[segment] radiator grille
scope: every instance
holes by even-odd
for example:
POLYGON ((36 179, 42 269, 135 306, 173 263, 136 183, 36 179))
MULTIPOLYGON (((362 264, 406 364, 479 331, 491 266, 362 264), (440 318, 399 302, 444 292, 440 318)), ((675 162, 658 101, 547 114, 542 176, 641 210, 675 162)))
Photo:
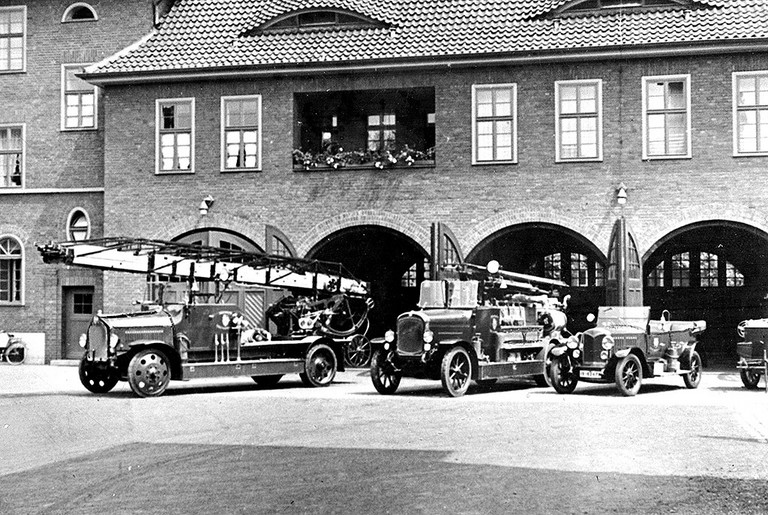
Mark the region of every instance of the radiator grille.
POLYGON ((397 332, 397 348, 399 353, 406 354, 417 354, 422 353, 423 345, 424 322, 420 317, 411 316, 398 319, 397 332))

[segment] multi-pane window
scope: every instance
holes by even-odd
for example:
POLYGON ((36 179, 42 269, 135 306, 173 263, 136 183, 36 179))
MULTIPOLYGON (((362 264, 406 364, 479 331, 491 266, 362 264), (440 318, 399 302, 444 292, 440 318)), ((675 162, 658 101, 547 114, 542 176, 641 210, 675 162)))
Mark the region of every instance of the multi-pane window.
POLYGON ((442 265, 456 264, 460 262, 459 251, 456 247, 451 239, 447 235, 443 235, 444 257, 442 265))
POLYGON ((517 161, 516 148, 516 84, 507 84, 505 85, 495 85, 473 86, 473 158, 474 163, 495 162, 513 162, 517 161))
POLYGON ((755 73, 734 74, 734 95, 735 111, 734 116, 735 154, 744 154, 768 153, 768 72, 755 73))
POLYGON ((594 286, 605 286, 605 276, 604 267, 601 263, 597 262, 595 264, 595 279, 594 286))
POLYGON ((601 159, 601 108, 600 103, 601 81, 558 82, 556 85, 557 161, 601 159))
POLYGON ((647 279, 647 286, 652 287, 664 287, 664 262, 662 261, 653 269, 649 272, 647 279))
POLYGON ((250 96, 248 97, 228 97, 222 98, 223 121, 222 125, 224 146, 223 151, 223 170, 258 170, 261 165, 260 143, 261 139, 261 96, 250 96))
POLYGON ((402 287, 412 288, 417 286, 417 263, 415 263, 407 270, 406 270, 402 277, 400 283, 402 287))
POLYGON ((561 253, 554 253, 544 257, 544 277, 559 280, 561 279, 562 270, 561 265, 561 253))
POLYGON ((87 239, 90 233, 90 222, 86 213, 79 209, 77 209, 70 214, 68 225, 68 240, 73 241, 81 241, 87 239))
POLYGON ((290 257, 293 255, 284 241, 278 237, 273 235, 272 238, 272 253, 279 256, 290 257))
POLYGON ((742 273, 730 262, 726 262, 725 272, 726 282, 726 287, 739 287, 744 286, 744 277, 742 273))
POLYGON ((686 287, 690 286, 690 255, 687 251, 673 256, 671 257, 671 282, 673 287, 686 287))
POLYGON ((643 99, 644 127, 644 158, 665 157, 688 157, 690 153, 689 126, 689 80, 687 76, 681 77, 650 77, 644 79, 643 99))
POLYGON ((0 72, 13 71, 20 71, 24 69, 24 49, 25 27, 25 7, 12 7, 10 8, 0 8, 0 72))
POLYGON ((571 262, 570 266, 571 270, 571 274, 570 285, 574 287, 585 287, 589 285, 589 266, 587 258, 585 255, 578 253, 570 253, 571 262))
POLYGON ((0 187, 22 187, 22 181, 23 159, 24 149, 24 141, 23 137, 24 133, 22 126, 0 126, 0 187))
POLYGON ((637 279, 641 279, 641 266, 639 254, 634 238, 630 235, 628 235, 628 277, 637 279))
POLYGON ((96 87, 75 76, 84 70, 84 65, 63 65, 62 70, 62 129, 96 128, 96 87))
POLYGON ((164 172, 193 171, 193 141, 194 103, 193 99, 176 99, 172 100, 157 100, 158 166, 158 172, 164 172))
POLYGON ((93 293, 73 293, 73 314, 93 314, 93 293))
POLYGON ((394 150, 396 137, 396 115, 391 113, 385 114, 368 115, 368 123, 367 150, 374 152, 379 151, 394 150))
POLYGON ((716 254, 705 252, 701 252, 699 257, 700 259, 700 286, 705 287, 718 287, 718 257, 716 254))
POLYGON ((18 303, 22 302, 22 248, 20 242, 16 239, 12 237, 4 237, 0 239, 0 303, 18 303))

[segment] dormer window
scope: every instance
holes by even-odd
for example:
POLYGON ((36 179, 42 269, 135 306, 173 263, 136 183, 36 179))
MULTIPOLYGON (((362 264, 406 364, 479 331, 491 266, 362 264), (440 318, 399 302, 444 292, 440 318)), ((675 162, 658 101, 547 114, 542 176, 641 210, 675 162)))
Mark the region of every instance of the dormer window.
POLYGON ((558 9, 556 12, 565 13, 575 11, 589 11, 612 10, 664 7, 691 7, 691 1, 687 0, 580 0, 575 0, 558 9))
POLYGON ((324 9, 320 10, 306 10, 298 12, 293 12, 273 19, 252 30, 247 31, 243 35, 250 35, 267 30, 286 31, 314 30, 336 28, 341 28, 383 26, 383 23, 360 14, 343 10, 324 9))
POLYGON ((93 7, 86 3, 78 2, 69 6, 62 17, 62 23, 69 22, 97 21, 98 17, 93 7))

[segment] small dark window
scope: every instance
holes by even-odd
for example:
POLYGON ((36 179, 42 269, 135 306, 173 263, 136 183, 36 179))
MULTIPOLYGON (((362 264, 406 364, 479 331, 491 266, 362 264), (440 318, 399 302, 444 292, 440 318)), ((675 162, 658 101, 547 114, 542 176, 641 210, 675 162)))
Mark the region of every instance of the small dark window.
POLYGON ((93 313, 93 294, 89 293, 73 293, 73 314, 83 314, 88 315, 93 313))
POLYGON ((95 10, 90 5, 83 3, 76 3, 68 7, 62 18, 62 22, 89 21, 94 21, 98 19, 95 10))

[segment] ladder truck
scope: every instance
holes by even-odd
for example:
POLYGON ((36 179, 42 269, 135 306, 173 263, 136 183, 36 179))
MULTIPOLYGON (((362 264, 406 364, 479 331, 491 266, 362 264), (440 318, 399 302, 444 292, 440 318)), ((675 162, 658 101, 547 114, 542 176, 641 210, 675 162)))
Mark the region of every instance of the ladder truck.
POLYGON ((36 245, 45 263, 147 275, 148 285, 157 279, 187 284, 184 301, 165 302, 160 287, 155 298, 134 312, 95 315, 78 343, 85 350, 79 366, 79 377, 85 388, 94 393, 107 393, 121 380, 127 381, 135 394, 141 397, 162 396, 172 380, 219 377, 251 376, 259 386, 273 386, 284 374, 298 373, 304 385, 315 387, 328 386, 339 370, 344 371, 345 353, 351 345, 358 345, 368 326, 367 314, 373 303, 368 296, 369 284, 354 278, 341 264, 232 249, 128 237, 112 237, 69 242, 54 242, 36 245), (267 288, 278 288, 292 293, 266 311, 273 323, 264 325, 248 319, 238 305, 221 302, 222 293, 232 285, 256 285, 267 288), (200 284, 208 288, 208 293, 200 294, 200 284))

